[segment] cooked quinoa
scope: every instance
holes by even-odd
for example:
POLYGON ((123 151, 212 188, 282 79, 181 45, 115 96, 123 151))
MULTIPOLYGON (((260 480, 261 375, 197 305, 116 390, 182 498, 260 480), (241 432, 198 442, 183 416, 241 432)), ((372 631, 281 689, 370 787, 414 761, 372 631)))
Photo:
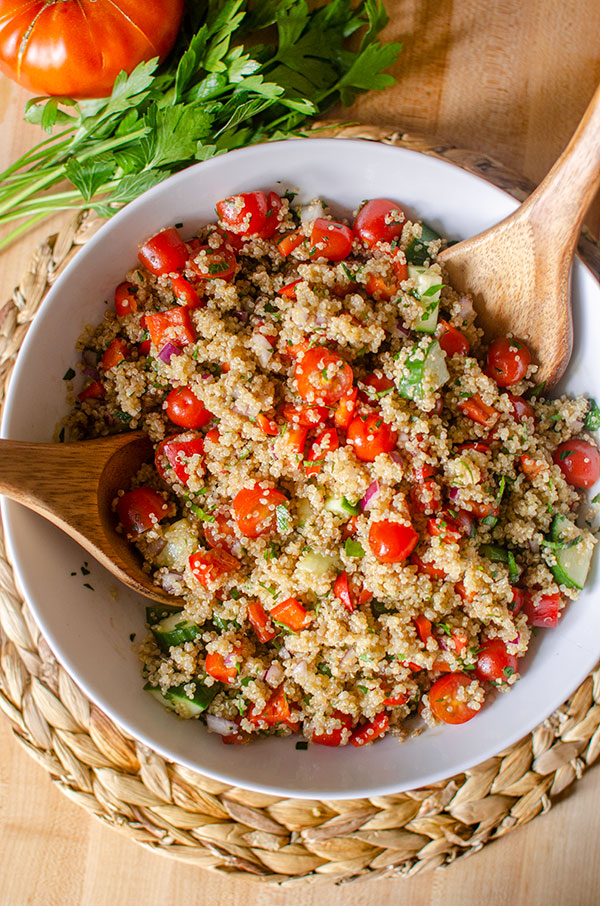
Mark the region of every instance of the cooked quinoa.
POLYGON ((151 438, 157 454, 115 501, 116 518, 140 551, 155 583, 174 595, 172 607, 148 607, 149 634, 139 652, 147 688, 182 717, 200 717, 228 741, 248 741, 258 734, 301 735, 317 743, 362 745, 388 733, 403 738, 406 719, 418 712, 427 723, 458 723, 474 717, 495 688, 505 691, 519 679, 518 661, 527 651, 534 626, 556 626, 563 608, 585 581, 595 537, 575 524, 583 486, 592 484, 598 455, 588 429, 596 426, 597 408, 589 399, 543 399, 536 385, 536 368, 521 340, 503 337, 488 349, 469 298, 454 291, 436 260, 442 241, 424 225, 407 220, 398 204, 376 200, 361 207, 352 226, 332 218, 319 200, 296 210, 287 197, 252 192, 218 203, 219 220, 185 243, 172 227, 142 244, 139 267, 128 273, 102 323, 88 328, 78 344, 87 381, 68 419, 70 437, 77 440, 141 428, 151 438), (586 479, 573 479, 574 439, 586 479))

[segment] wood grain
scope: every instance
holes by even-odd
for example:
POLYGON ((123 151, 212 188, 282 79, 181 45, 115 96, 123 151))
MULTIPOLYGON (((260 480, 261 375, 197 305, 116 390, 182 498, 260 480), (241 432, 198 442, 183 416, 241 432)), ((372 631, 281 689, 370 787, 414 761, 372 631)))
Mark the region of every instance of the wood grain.
MULTIPOLYGON (((471 902, 485 902, 493 906, 590 906, 598 901, 600 873, 596 842, 600 834, 600 771, 593 767, 561 805, 505 838, 486 846, 478 855, 444 870, 400 881, 360 882, 337 889, 328 881, 307 887, 300 883, 280 893, 251 881, 232 880, 151 854, 92 818, 72 803, 50 782, 48 775, 14 740, 5 721, 0 719, 0 904, 4 905, 111 906, 115 903, 140 902, 150 906, 190 902, 202 904, 243 901, 249 897, 260 906, 278 906, 296 901, 309 906, 332 906, 341 899, 349 906, 402 902, 414 906, 459 906, 471 902)), ((600 80, 600 5, 597 0, 487 0, 385 0, 391 18, 384 37, 405 42, 405 50, 396 68, 397 85, 383 95, 369 95, 358 100, 344 118, 441 136, 459 146, 487 152, 539 182, 565 146, 600 80)), ((28 94, 2 79, 0 83, 0 168, 39 139, 38 128, 22 124, 22 109, 28 94)), ((0 299, 7 297, 19 279, 34 245, 56 227, 56 217, 1 255, 0 299)), ((586 222, 597 232, 600 225, 600 204, 596 203, 586 222)))

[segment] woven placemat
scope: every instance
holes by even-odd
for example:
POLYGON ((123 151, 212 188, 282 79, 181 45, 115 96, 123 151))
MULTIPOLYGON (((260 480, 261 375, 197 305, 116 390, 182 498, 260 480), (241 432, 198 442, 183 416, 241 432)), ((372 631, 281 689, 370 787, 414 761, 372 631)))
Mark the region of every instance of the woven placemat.
MULTIPOLYGON (((591 674, 568 701, 524 739, 475 768, 437 784, 391 796, 336 801, 296 800, 255 793, 206 778, 168 761, 122 733, 101 711, 89 702, 53 656, 17 590, 0 533, 0 706, 12 725, 16 737, 70 799, 148 848, 196 865, 238 876, 282 884, 302 877, 313 882, 410 875, 454 861, 548 810, 556 797, 577 780, 600 753, 600 668, 591 674)), ((39 247, 12 298, 0 310, 0 402, 4 399, 6 385, 17 353, 42 298, 69 261, 102 222, 83 212, 39 247)), ((390 135, 378 127, 337 127, 324 134, 375 140, 420 151, 453 162, 480 175, 522 199, 533 186, 483 154, 460 150, 444 142, 401 134, 390 135)), ((600 273, 600 251, 591 236, 583 236, 579 252, 596 273, 600 273)))

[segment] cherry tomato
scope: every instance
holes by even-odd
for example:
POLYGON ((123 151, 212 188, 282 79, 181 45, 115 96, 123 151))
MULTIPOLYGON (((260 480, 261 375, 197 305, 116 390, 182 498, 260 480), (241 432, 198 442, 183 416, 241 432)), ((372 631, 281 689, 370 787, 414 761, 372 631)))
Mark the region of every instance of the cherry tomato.
POLYGON ((430 620, 422 614, 421 614, 412 619, 418 635, 422 643, 425 645, 432 634, 432 624, 430 620))
POLYGON ((384 375, 371 374, 362 382, 367 388, 365 395, 365 401, 372 401, 388 394, 395 386, 394 382, 384 375))
POLYGON ((381 712, 372 720, 357 727, 352 734, 350 738, 350 742, 353 746, 360 747, 372 742, 385 735, 389 726, 389 717, 385 712, 381 712))
POLYGON ((106 371, 111 370, 124 361, 131 355, 131 349, 129 345, 124 339, 117 337, 111 343, 104 353, 101 359, 101 366, 106 371))
POLYGON ((442 497, 440 487, 436 481, 432 479, 431 478, 419 485, 414 485, 410 488, 409 497, 411 504, 411 511, 420 513, 430 516, 437 512, 440 508, 442 503, 442 497))
POLYGON ((134 489, 122 495, 118 500, 116 510, 119 521, 128 535, 138 535, 153 527, 163 519, 173 514, 174 508, 163 496, 151 488, 143 486, 134 489))
POLYGON ((379 454, 391 452, 396 446, 399 435, 387 424, 379 413, 373 413, 365 417, 360 416, 353 419, 348 428, 347 435, 347 443, 351 444, 358 459, 365 462, 373 462, 379 454))
POLYGON ((206 542, 212 549, 223 548, 233 554, 233 546, 237 540, 234 528, 224 514, 215 514, 213 523, 207 522, 203 522, 203 531, 206 542))
POLYGON ((520 456, 519 461, 520 470, 530 479, 535 477, 543 471, 547 467, 547 463, 544 461, 537 461, 525 454, 520 456))
POLYGON ((500 387, 506 387, 518 382, 526 376, 528 367, 531 361, 531 354, 523 341, 515 338, 502 337, 493 341, 488 351, 486 373, 489 377, 493 378, 500 387))
POLYGON ((535 419, 535 411, 532 405, 522 397, 513 396, 512 394, 508 393, 506 394, 510 401, 513 411, 513 415, 516 421, 521 421, 526 418, 535 419))
POLYGON ((358 397, 358 388, 352 387, 340 400, 334 415, 334 422, 337 427, 343 430, 347 429, 354 415, 358 397))
POLYGON ((235 276, 237 269, 237 260, 233 252, 225 246, 221 246, 215 249, 207 245, 199 247, 189 262, 190 266, 199 278, 204 280, 219 279, 229 281, 235 276))
POLYGON ((390 243, 401 236, 405 217, 403 209, 396 203, 387 199, 380 198, 367 201, 360 209, 355 219, 353 227, 355 233, 368 248, 372 248, 379 242, 390 243))
POLYGON ((282 685, 278 688, 269 699, 261 712, 256 713, 253 705, 248 713, 247 719, 254 723, 264 722, 271 726, 280 723, 285 723, 289 722, 291 715, 289 704, 282 685))
POLYGON ((78 394, 78 398, 81 402, 91 399, 102 399, 105 395, 105 389, 103 384, 99 381, 93 381, 78 394))
POLYGON ((117 286, 115 293, 115 312, 119 317, 123 317, 128 314, 135 313, 138 308, 138 304, 136 296, 137 288, 134 284, 127 282, 123 282, 117 286))
POLYGON ((201 585, 206 586, 212 583, 220 583, 227 575, 236 571, 240 565, 240 561, 223 548, 216 548, 209 550, 200 549, 189 557, 189 564, 193 575, 201 585))
POLYGON ((421 483, 436 474, 436 468, 432 465, 428 463, 424 463, 422 466, 414 467, 412 469, 412 482, 421 483))
POLYGON ((307 627, 313 621, 313 614, 306 610, 301 603, 292 597, 274 606, 271 610, 271 618, 295 632, 297 632, 307 627))
POLYGON ((236 495, 233 501, 233 511, 239 530, 247 537, 255 538, 272 531, 276 523, 276 507, 280 505, 287 505, 288 501, 284 494, 273 488, 266 488, 257 483, 251 488, 243 488, 236 495))
POLYGON ((549 595, 540 595, 538 591, 526 590, 523 606, 523 611, 527 616, 528 621, 531 626, 546 628, 555 628, 558 623, 560 615, 561 595, 557 593, 549 595))
POLYGON ((440 721, 450 724, 461 724, 476 716, 478 709, 474 709, 465 701, 458 697, 462 689, 467 689, 474 681, 473 677, 460 673, 448 673, 437 680, 432 686, 429 693, 429 703, 432 714, 440 721))
POLYGON ((263 413, 260 413, 257 417, 256 422, 261 431, 267 436, 277 436, 279 433, 279 427, 277 423, 274 419, 270 418, 263 413))
POLYGON ((336 450, 339 446, 339 440, 337 432, 334 428, 328 428, 318 434, 311 446, 306 459, 305 470, 307 477, 320 474, 327 452, 336 450))
POLYGON ((225 658, 219 652, 214 652, 206 654, 205 665, 205 669, 208 674, 220 682, 227 684, 233 683, 237 675, 237 667, 235 662, 227 664, 225 658))
POLYGON ((257 234, 266 225, 268 206, 267 195, 262 191, 247 193, 242 193, 217 202, 216 209, 221 225, 230 232, 245 235, 257 234))
POLYGON ((329 408, 323 406, 306 404, 299 407, 290 404, 283 407, 283 415, 286 420, 294 425, 299 425, 305 427, 313 427, 321 423, 326 421, 330 414, 329 408))
POLYGON ((400 292, 400 284, 408 279, 408 268, 403 256, 396 254, 392 260, 391 264, 392 266, 393 276, 385 277, 380 274, 376 274, 372 273, 368 274, 365 286, 367 293, 377 300, 381 300, 388 301, 400 292))
POLYGON ((196 289, 183 275, 179 274, 171 278, 171 282, 178 304, 187 309, 194 309, 203 305, 203 301, 196 289))
POLYGON ((260 642, 266 643, 273 639, 277 634, 271 622, 270 617, 265 611, 261 603, 256 600, 248 602, 247 609, 248 619, 253 628, 256 635, 260 642))
POLYGON ((191 429, 201 428, 210 422, 213 416, 205 407, 203 402, 198 398, 189 386, 184 386, 170 391, 166 398, 165 411, 168 417, 174 424, 191 429))
POLYGON ((483 401, 478 393, 466 399, 461 399, 458 403, 458 409, 464 414, 472 420, 486 427, 491 428, 494 426, 499 416, 498 412, 494 407, 490 406, 483 401))
POLYGON ((439 345, 446 354, 450 357, 456 355, 467 356, 470 350, 469 342, 462 332, 445 320, 441 319, 439 322, 443 329, 438 338, 439 345))
POLYGON ((181 270, 186 264, 188 260, 188 250, 177 229, 172 227, 164 230, 147 240, 140 248, 138 252, 138 258, 150 273, 158 276, 175 272, 181 270))
POLYGON ((276 231, 279 225, 279 215, 281 210, 282 204, 280 196, 274 192, 269 192, 267 200, 268 205, 265 222, 262 228, 257 232, 258 238, 265 239, 271 238, 276 231))
POLYGON ((423 573, 434 579, 442 579, 446 578, 446 571, 436 566, 435 563, 430 560, 423 560, 417 550, 416 550, 411 553, 410 560, 411 564, 415 565, 419 573, 423 573))
POLYGON ((160 350, 168 341, 179 347, 184 347, 196 341, 196 335, 188 309, 178 306, 163 312, 146 314, 146 325, 153 343, 160 350))
POLYGON ((347 572, 343 571, 338 576, 333 587, 334 594, 342 603, 349 613, 355 612, 356 607, 369 602, 373 597, 371 593, 362 587, 358 581, 349 578, 347 572))
POLYGON ((309 256, 314 260, 324 258, 330 261, 337 261, 342 260, 348 256, 352 248, 353 234, 350 228, 340 223, 322 218, 318 218, 313 222, 310 239, 309 256))
POLYGON ((353 382, 353 375, 352 368, 337 354, 323 347, 315 347, 308 350, 299 358, 295 367, 295 377, 300 396, 307 402, 316 402, 322 405, 329 405, 338 401, 350 390, 353 382))
POLYGON ((287 257, 307 239, 307 237, 303 230, 300 228, 283 237, 278 243, 277 247, 282 257, 287 257))
POLYGON ((518 661, 516 656, 509 654, 505 643, 499 638, 482 640, 476 664, 475 674, 479 680, 497 683, 503 683, 518 670, 518 661))
POLYGON ((455 584, 454 589, 456 593, 460 596, 465 603, 471 603, 475 600, 476 596, 475 592, 467 592, 463 582, 460 581, 455 584))
POLYGON ((289 429, 285 433, 284 437, 286 444, 292 452, 298 456, 302 461, 304 449, 309 428, 302 426, 294 426, 290 425, 289 429))
POLYGON ((432 537, 439 537, 443 543, 459 543, 463 533, 456 519, 455 519, 445 512, 434 518, 430 518, 427 523, 427 530, 432 537))
MULTIPOLYGON (((202 456, 204 452, 204 439, 201 434, 186 433, 168 437, 158 444, 155 453, 155 466, 162 479, 169 482, 169 474, 171 470, 182 484, 187 484, 190 476, 189 471, 189 461, 192 456, 202 456)), ((195 467, 195 471, 204 471, 202 464, 198 463, 195 467)))
POLYGON ((398 694, 396 695, 389 695, 383 700, 383 704, 387 707, 395 707, 400 706, 404 704, 408 701, 408 696, 405 694, 398 694))
POLYGON ((560 468, 567 482, 574 487, 583 488, 589 488, 600 478, 600 456, 597 447, 584 440, 574 438, 559 445, 554 454, 553 460, 560 468))
POLYGON ((519 587, 513 585, 512 591, 513 595, 511 604, 509 604, 509 608, 515 617, 523 609, 526 599, 526 591, 519 587))
POLYGON ((333 729, 327 732, 319 734, 313 733, 311 738, 313 743, 333 747, 337 747, 344 744, 344 731, 350 731, 352 728, 352 717, 338 710, 334 710, 331 716, 339 722, 340 726, 333 729))
POLYGON ((468 442, 462 443, 455 447, 457 452, 462 452, 466 450, 475 450, 473 451, 489 454, 491 453, 491 447, 487 444, 482 442, 476 441, 472 441, 468 442))
POLYGON ((401 562, 409 556, 417 545, 419 537, 413 526, 389 520, 383 520, 372 523, 369 532, 369 543, 372 553, 380 562, 389 563, 401 562))
POLYGON ((297 279, 285 285, 278 291, 280 295, 284 296, 291 299, 296 299, 296 287, 299 283, 303 282, 302 279, 297 279))

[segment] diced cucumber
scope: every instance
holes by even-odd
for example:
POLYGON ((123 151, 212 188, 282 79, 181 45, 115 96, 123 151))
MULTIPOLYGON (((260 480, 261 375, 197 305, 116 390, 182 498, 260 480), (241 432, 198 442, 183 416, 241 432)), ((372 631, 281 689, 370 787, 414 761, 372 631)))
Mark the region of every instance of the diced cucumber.
POLYGON ((188 641, 193 641, 201 631, 200 626, 193 622, 182 618, 179 613, 174 613, 162 620, 158 623, 150 627, 153 634, 160 648, 167 654, 170 648, 179 646, 188 641))
POLYGON ((164 530, 165 546, 154 559, 155 566, 173 568, 179 566, 185 566, 189 557, 196 551, 198 544, 198 536, 188 519, 184 518, 175 522, 164 530))
POLYGON ((163 604, 155 604, 146 608, 146 622, 149 626, 153 626, 172 614, 180 613, 183 609, 182 606, 163 604))
POLYGON ((479 547, 479 552, 493 562, 503 562, 508 566, 509 572, 509 581, 513 584, 519 579, 520 573, 520 569, 517 563, 513 552, 494 544, 484 544, 479 547))
POLYGON ((432 241, 440 239, 439 235, 426 225, 422 223, 422 233, 420 238, 414 238, 406 249, 406 260, 411 264, 423 266, 427 260, 431 259, 431 255, 429 251, 428 244, 432 241))
POLYGON ((437 340, 432 340, 426 348, 418 344, 413 347, 405 361, 403 367, 405 372, 398 382, 397 387, 399 394, 404 398, 418 401, 440 388, 449 378, 449 374, 446 364, 445 355, 437 340))
POLYGON ((196 689, 192 699, 187 696, 183 685, 169 689, 163 694, 159 687, 155 687, 148 683, 144 686, 144 690, 148 692, 167 709, 175 711, 181 717, 187 719, 197 717, 206 710, 221 688, 219 682, 210 687, 206 686, 199 681, 194 680, 196 689))
POLYGON ((565 541, 565 548, 554 547, 553 552, 556 559, 556 564, 550 567, 557 584, 581 590, 584 586, 590 568, 593 548, 583 545, 584 536, 576 526, 565 516, 558 514, 553 519, 550 530, 550 539, 555 545, 565 541))
POLYGON ((313 507, 309 499, 305 497, 296 498, 296 509, 298 521, 298 528, 303 528, 310 519, 313 513, 313 507))
POLYGON ((333 566, 339 566, 339 562, 338 558, 326 555, 319 554, 312 551, 306 551, 299 559, 297 565, 298 568, 312 573, 316 576, 321 576, 328 572, 333 566))
POLYGON ((345 497, 327 497, 324 503, 324 508, 328 511, 343 518, 347 519, 354 515, 358 515, 361 510, 359 505, 350 503, 345 497))
POLYGON ((440 274, 432 269, 421 266, 408 265, 408 276, 416 282, 412 294, 421 302, 422 308, 421 316, 412 324, 413 329, 420 332, 433 333, 437 327, 440 295, 442 287, 442 278, 440 274))

